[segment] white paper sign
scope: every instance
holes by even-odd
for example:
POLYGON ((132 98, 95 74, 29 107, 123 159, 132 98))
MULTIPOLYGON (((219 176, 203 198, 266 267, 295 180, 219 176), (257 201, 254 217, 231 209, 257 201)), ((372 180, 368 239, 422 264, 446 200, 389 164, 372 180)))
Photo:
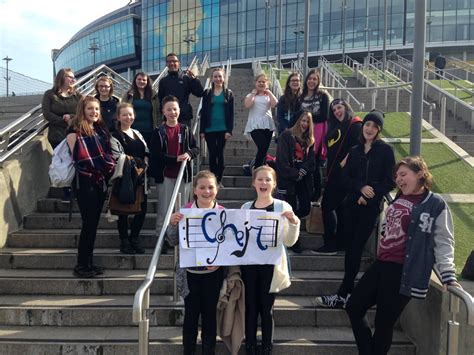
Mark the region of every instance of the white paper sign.
POLYGON ((281 213, 269 212, 261 210, 237 209, 201 209, 193 208, 180 210, 184 217, 179 224, 179 235, 180 267, 245 265, 254 264, 279 264, 282 250, 283 224, 281 213))

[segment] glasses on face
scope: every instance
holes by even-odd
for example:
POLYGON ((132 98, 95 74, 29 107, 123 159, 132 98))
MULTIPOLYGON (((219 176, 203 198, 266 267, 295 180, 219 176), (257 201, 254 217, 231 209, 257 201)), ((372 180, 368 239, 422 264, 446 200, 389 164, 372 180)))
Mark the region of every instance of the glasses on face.
POLYGON ((178 60, 167 60, 167 63, 177 63, 180 61, 178 60))
POLYGON ((291 79, 290 82, 300 82, 300 79, 291 79))
POLYGON ((76 80, 76 78, 75 77, 70 75, 66 75, 65 77, 71 80, 76 80))
POLYGON ((98 88, 101 89, 110 89, 110 86, 106 85, 99 85, 98 88))

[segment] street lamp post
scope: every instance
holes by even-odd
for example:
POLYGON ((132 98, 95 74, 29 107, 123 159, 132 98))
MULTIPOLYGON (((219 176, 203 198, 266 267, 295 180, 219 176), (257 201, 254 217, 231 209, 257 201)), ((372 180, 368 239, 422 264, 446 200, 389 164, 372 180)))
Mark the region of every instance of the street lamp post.
POLYGON ((341 35, 342 53, 342 65, 344 65, 345 53, 345 42, 346 22, 346 10, 347 6, 346 4, 346 0, 343 0, 342 3, 341 7, 342 9, 342 31, 341 35))
POLYGON ((4 60, 6 63, 6 75, 4 78, 6 81, 6 95, 8 98, 9 94, 9 82, 11 78, 9 76, 9 62, 14 59, 8 57, 8 54, 6 57, 1 60, 4 60))
MULTIPOLYGON (((283 21, 282 0, 278 0, 279 18, 279 32, 278 39, 279 43, 278 58, 278 64, 277 62, 278 68, 283 68, 282 61, 281 62, 282 46, 282 39, 283 21)), ((278 72, 278 75, 280 75, 280 72, 278 72)))
POLYGON ((90 45, 90 47, 88 49, 92 52, 93 56, 93 67, 95 70, 96 66, 96 52, 100 50, 100 48, 97 42, 96 43, 96 38, 92 38, 91 40, 92 42, 90 45))
POLYGON ((304 39, 304 56, 303 73, 303 77, 306 78, 306 76, 308 69, 308 61, 309 39, 309 28, 310 6, 310 0, 306 0, 305 3, 305 18, 304 39))
POLYGON ((194 43, 195 41, 194 36, 191 34, 189 34, 189 29, 188 32, 185 37, 183 41, 186 43, 187 47, 187 61, 188 67, 190 63, 189 60, 189 56, 191 43, 194 43))
POLYGON ((382 68, 385 73, 386 65, 386 49, 387 37, 388 19, 388 15, 387 0, 384 0, 384 25, 383 44, 383 55, 382 68))
POLYGON ((300 35, 304 35, 305 31, 300 28, 296 27, 294 31, 292 32, 295 34, 296 40, 296 48, 297 56, 297 60, 298 62, 300 58, 299 47, 299 37, 300 35))
POLYGON ((268 65, 269 61, 269 26, 270 4, 270 0, 265 0, 265 42, 266 62, 268 65))

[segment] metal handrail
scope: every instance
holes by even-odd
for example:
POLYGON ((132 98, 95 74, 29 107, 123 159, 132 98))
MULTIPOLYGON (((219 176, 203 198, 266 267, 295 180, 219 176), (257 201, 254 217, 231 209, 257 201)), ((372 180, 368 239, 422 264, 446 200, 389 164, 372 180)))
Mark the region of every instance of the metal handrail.
MULTIPOLYGON (((347 81, 337 72, 331 67, 331 63, 324 57, 320 57, 320 67, 321 77, 323 77, 325 71, 333 78, 332 85, 337 84, 341 88, 347 88, 347 81)), ((364 103, 360 102, 350 91, 346 91, 348 104, 353 100, 359 107, 359 111, 364 111, 365 107, 364 103)), ((337 90, 339 91, 339 95, 341 98, 341 90, 337 90)), ((334 96, 334 90, 332 90, 332 96, 334 96)), ((328 88, 326 85, 325 89, 328 90, 328 88)), ((341 64, 346 65, 345 62, 341 64)), ((345 58, 350 58, 346 56, 345 58)), ((354 63, 355 61, 351 59, 354 63)))
MULTIPOLYGON (((48 127, 48 122, 45 120, 41 111, 42 106, 39 104, 0 130, 0 166, 11 156, 19 152, 29 142, 44 131, 45 128, 48 127)), ((105 65, 101 65, 79 79, 76 84, 77 91, 84 95, 90 94, 94 89, 94 84, 98 76, 106 75, 112 78, 116 82, 121 84, 118 91, 120 92, 122 85, 130 84, 127 80, 105 65)))
MULTIPOLYGON (((444 90, 439 86, 434 84, 430 81, 425 79, 424 84, 429 86, 440 92, 443 95, 447 97, 456 102, 456 104, 462 105, 462 106, 471 111, 474 111, 474 107, 449 92, 444 90)), ((396 62, 390 61, 386 62, 391 64, 387 66, 389 69, 390 65, 393 65, 404 70, 408 70, 396 62)))
POLYGON ((152 85, 152 91, 153 89, 156 93, 158 91, 159 85, 159 81, 168 74, 168 67, 165 67, 160 73, 156 79, 154 81, 152 85))
MULTIPOLYGON (((138 342, 140 355, 148 355, 149 337, 149 321, 147 314, 150 304, 150 288, 154 280, 157 267, 160 257, 166 231, 174 206, 173 200, 174 202, 177 197, 184 173, 184 170, 187 162, 185 161, 181 163, 181 164, 171 198, 171 202, 168 207, 158 239, 154 250, 153 255, 144 280, 136 292, 134 298, 133 309, 132 314, 134 323, 138 323, 139 327, 139 337, 138 342)), ((197 110, 198 114, 192 130, 192 134, 195 135, 200 121, 200 113, 202 105, 202 99, 201 99, 197 110)), ((209 88, 210 80, 208 78, 205 85, 205 89, 209 88)))
POLYGON ((474 72, 474 64, 472 64, 462 60, 455 57, 449 57, 449 60, 453 63, 451 64, 456 65, 457 68, 463 69, 467 72, 472 73, 474 72), (469 70, 465 69, 468 68, 469 70))
MULTIPOLYGON (((461 287, 457 287, 452 285, 447 285, 446 289, 449 294, 449 313, 451 316, 447 323, 446 332, 447 341, 446 352, 447 355, 458 355, 459 337, 459 329, 460 325, 456 318, 456 317, 460 310, 459 303, 461 301, 465 304, 467 316, 465 325, 474 326, 474 297, 473 297, 461 287)), ((438 269, 433 268, 434 273, 437 277, 438 281, 442 284, 442 278, 438 269)))

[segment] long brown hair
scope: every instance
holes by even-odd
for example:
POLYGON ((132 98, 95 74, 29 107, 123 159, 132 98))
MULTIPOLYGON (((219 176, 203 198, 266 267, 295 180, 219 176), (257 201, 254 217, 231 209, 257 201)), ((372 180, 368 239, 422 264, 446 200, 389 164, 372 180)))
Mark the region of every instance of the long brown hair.
POLYGON ((284 94, 283 107, 285 111, 292 109, 292 110, 299 105, 299 98, 302 92, 301 85, 299 85, 299 87, 296 93, 293 93, 293 91, 290 86, 291 80, 295 77, 296 77, 301 80, 301 75, 297 72, 291 72, 287 79, 285 87, 284 94))
POLYGON ((148 101, 152 100, 153 93, 152 86, 152 81, 151 79, 146 73, 142 72, 138 72, 135 76, 132 83, 132 87, 130 91, 128 92, 133 94, 133 99, 140 99, 140 93, 137 85, 136 84, 136 80, 138 76, 141 76, 146 78, 147 79, 147 83, 144 89, 144 99, 148 101))
POLYGON ((312 116, 311 112, 307 111, 303 111, 303 112, 299 117, 295 123, 290 129, 291 133, 295 136, 302 142, 303 142, 309 147, 314 144, 315 141, 314 136, 314 132, 312 116), (302 132, 300 123, 301 121, 304 117, 308 117, 309 121, 309 125, 307 130, 302 132))
POLYGON ((319 71, 317 69, 313 69, 309 71, 306 77, 304 82, 302 95, 301 97, 303 98, 307 96, 309 89, 307 83, 310 76, 314 74, 317 78, 318 79, 318 83, 315 88, 314 91, 314 95, 316 95, 319 91, 319 87, 321 84, 321 80, 319 71))
MULTIPOLYGON (((63 68, 58 71, 58 72, 54 80, 54 82, 52 90, 57 94, 59 94, 62 87, 64 85, 65 79, 67 75, 72 73, 74 76, 74 73, 71 68, 63 68)), ((68 89, 68 93, 69 95, 73 95, 76 91, 76 86, 72 86, 74 87, 68 89)))
POLYGON ((99 100, 94 97, 90 96, 83 96, 78 103, 77 108, 76 114, 73 119, 71 123, 72 128, 77 132, 91 137, 94 133, 93 129, 90 126, 85 117, 85 109, 88 104, 95 101, 99 107, 99 116, 98 121, 93 125, 97 125, 105 131, 108 131, 106 125, 103 120, 100 113, 100 104, 99 100))
POLYGON ((431 190, 433 183, 433 176, 429 170, 427 165, 423 158, 419 156, 409 156, 402 159, 394 166, 393 173, 394 179, 398 170, 401 166, 405 166, 416 174, 420 172, 422 173, 420 180, 420 185, 424 187, 427 190, 431 190))

